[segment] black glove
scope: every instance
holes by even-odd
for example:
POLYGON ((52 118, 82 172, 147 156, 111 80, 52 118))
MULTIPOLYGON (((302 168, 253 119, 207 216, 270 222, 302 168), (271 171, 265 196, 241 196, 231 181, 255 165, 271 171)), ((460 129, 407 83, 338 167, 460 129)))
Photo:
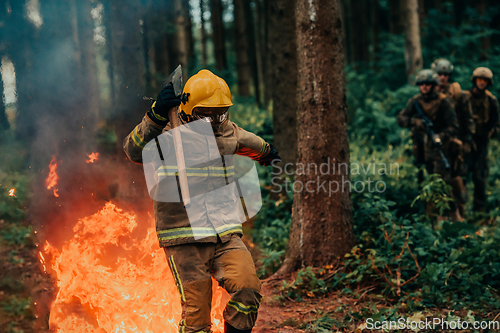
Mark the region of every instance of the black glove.
POLYGON ((156 102, 152 106, 150 112, 147 113, 153 121, 159 124, 164 125, 169 122, 168 116, 168 112, 171 108, 179 106, 181 102, 180 97, 176 96, 172 83, 163 88, 157 96, 156 102))
POLYGON ((278 153, 275 147, 271 144, 269 146, 270 149, 268 153, 262 157, 257 160, 260 166, 270 166, 273 161, 274 160, 278 160, 278 162, 281 162, 281 158, 278 153))

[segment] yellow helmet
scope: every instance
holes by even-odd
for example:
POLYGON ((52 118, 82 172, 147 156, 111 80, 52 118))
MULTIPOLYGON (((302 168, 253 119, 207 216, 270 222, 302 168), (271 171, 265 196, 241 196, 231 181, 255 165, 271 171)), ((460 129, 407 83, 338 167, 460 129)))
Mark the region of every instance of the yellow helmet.
POLYGON ((229 107, 233 105, 231 101, 231 93, 229 88, 225 81, 208 70, 201 70, 190 78, 189 78, 184 87, 181 99, 182 102, 180 106, 181 111, 188 115, 192 115, 193 109, 197 107, 229 107))

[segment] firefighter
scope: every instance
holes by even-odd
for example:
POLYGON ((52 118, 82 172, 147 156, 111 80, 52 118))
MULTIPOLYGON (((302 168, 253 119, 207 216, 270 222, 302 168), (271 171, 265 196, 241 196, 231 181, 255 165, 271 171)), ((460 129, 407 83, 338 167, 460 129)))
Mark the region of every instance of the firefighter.
POLYGON ((452 187, 455 200, 461 216, 465 217, 465 205, 468 199, 468 194, 464 179, 468 175, 467 166, 469 165, 472 137, 475 132, 475 126, 469 96, 461 88, 459 83, 451 81, 453 70, 453 65, 446 59, 441 58, 434 61, 431 67, 438 75, 439 80, 439 84, 437 88, 440 92, 446 94, 454 104, 455 111, 459 127, 457 135, 450 144, 451 156, 451 175, 450 184, 452 187))
MULTIPOLYGON (((453 102, 444 94, 439 92, 436 88, 439 83, 437 74, 433 70, 427 69, 419 72, 417 76, 416 83, 419 87, 420 93, 409 99, 406 106, 399 114, 397 120, 398 124, 402 127, 412 129, 413 149, 416 160, 417 166, 424 165, 429 174, 439 174, 446 183, 450 184, 451 174, 450 170, 445 167, 445 164, 435 144, 431 140, 442 143, 442 151, 449 162, 450 158, 450 152, 449 147, 458 130, 458 125, 454 109, 453 102), (417 110, 416 103, 418 103, 424 114, 428 118, 433 122, 433 127, 435 134, 433 139, 429 140, 425 124, 417 110)), ((450 206, 450 216, 453 221, 457 221, 462 220, 456 206, 453 202, 450 206)))
POLYGON ((471 79, 473 86, 467 93, 470 99, 476 128, 476 132, 473 136, 472 145, 470 171, 472 174, 472 178, 474 185, 474 202, 473 209, 478 212, 483 212, 486 204, 486 189, 489 172, 488 159, 488 144, 490 139, 498 134, 499 124, 499 107, 497 99, 487 88, 493 84, 493 73, 489 68, 483 67, 478 67, 473 72, 471 79))
MULTIPOLYGON (((209 207, 208 199, 215 201, 219 198, 210 195, 201 206, 206 218, 206 225, 191 225, 186 208, 182 202, 166 202, 154 201, 156 227, 160 245, 164 250, 168 259, 169 265, 181 297, 182 311, 182 318, 179 324, 179 333, 211 332, 212 276, 225 288, 231 297, 224 310, 225 333, 251 332, 256 320, 259 306, 262 298, 260 294, 261 283, 257 276, 252 257, 241 239, 242 233, 241 223, 219 230, 214 221, 223 217, 214 207, 209 207), (201 238, 196 236, 208 229, 214 231, 201 238)), ((177 97, 171 84, 162 89, 151 107, 142 120, 124 140, 124 149, 128 157, 135 162, 142 163, 142 150, 150 140, 171 129, 168 115, 170 109, 180 107, 179 122, 185 124, 201 119, 210 121, 220 155, 225 156, 235 154, 247 156, 263 165, 270 165, 273 160, 281 160, 275 148, 258 136, 239 127, 228 119, 228 108, 232 106, 230 90, 225 81, 207 70, 201 70, 186 82, 181 96, 177 97)), ((212 168, 220 174, 212 174, 215 182, 234 177, 234 166, 226 159, 221 159, 224 163, 223 168, 212 168)), ((188 174, 188 178, 208 176, 200 171, 188 174)))

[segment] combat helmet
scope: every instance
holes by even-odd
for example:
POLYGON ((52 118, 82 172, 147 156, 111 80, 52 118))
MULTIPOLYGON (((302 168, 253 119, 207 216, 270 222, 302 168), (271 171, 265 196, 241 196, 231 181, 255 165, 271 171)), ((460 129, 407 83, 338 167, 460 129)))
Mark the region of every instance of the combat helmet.
POLYGON ((426 83, 435 85, 439 85, 439 78, 437 73, 430 69, 424 69, 419 72, 416 78, 416 85, 420 85, 426 83))
POLYGON ((439 58, 434 61, 431 66, 431 69, 435 71, 438 75, 442 73, 445 74, 451 75, 453 71, 454 67, 449 60, 443 58, 439 58))
POLYGON ((471 77, 471 81, 474 85, 475 83, 475 79, 477 78, 481 78, 488 79, 489 81, 489 85, 492 85, 494 81, 493 80, 493 74, 491 70, 489 68, 485 67, 479 67, 474 70, 472 75, 471 77))

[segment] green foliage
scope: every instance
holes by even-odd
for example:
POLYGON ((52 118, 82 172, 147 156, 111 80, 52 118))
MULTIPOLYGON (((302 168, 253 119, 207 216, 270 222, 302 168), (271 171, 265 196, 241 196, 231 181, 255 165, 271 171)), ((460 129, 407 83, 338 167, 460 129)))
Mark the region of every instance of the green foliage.
POLYGON ((29 239, 31 235, 32 229, 30 226, 25 226, 13 224, 14 225, 9 225, 0 231, 0 235, 1 239, 9 245, 23 245, 27 244, 29 239))
POLYGON ((361 205, 361 210, 355 212, 354 219, 359 226, 360 222, 365 227, 356 229, 361 244, 355 247, 344 259, 345 271, 335 276, 332 288, 342 287, 352 289, 367 282, 377 285, 380 293, 391 299, 406 298, 409 306, 444 307, 461 308, 465 307, 476 308, 498 308, 500 301, 497 291, 500 287, 500 263, 497 258, 500 253, 500 232, 498 228, 479 227, 465 223, 454 223, 444 222, 440 230, 434 230, 422 215, 407 217, 398 217, 394 202, 389 202, 380 198, 367 196, 361 205))
POLYGON ((316 272, 312 267, 308 267, 299 271, 294 281, 290 283, 284 280, 281 287, 282 295, 299 301, 302 301, 304 297, 313 297, 317 294, 323 294, 327 292, 327 287, 326 282, 319 277, 325 273, 325 269, 320 269, 316 272))
POLYGON ((10 317, 19 317, 32 315, 32 310, 31 306, 32 302, 31 298, 24 298, 15 296, 11 296, 0 303, 3 311, 10 317))
POLYGON ((24 209, 24 204, 28 196, 28 187, 27 187, 29 179, 26 175, 15 172, 8 174, 0 171, 0 220, 5 219, 11 221, 17 221, 22 219, 25 215, 24 209), (12 188, 14 190, 11 196, 12 188))
POLYGON ((450 210, 450 204, 453 200, 449 195, 451 190, 451 186, 445 183, 443 179, 437 174, 433 174, 424 182, 422 190, 420 195, 416 197, 412 204, 412 207, 416 201, 420 200, 428 207, 430 211, 428 213, 432 216, 438 215, 443 216, 446 210, 450 210))
POLYGON ((264 187, 267 193, 264 198, 264 205, 259 213, 257 218, 254 223, 254 228, 252 232, 253 241, 258 244, 262 252, 260 262, 261 265, 258 273, 260 277, 265 277, 277 271, 284 257, 289 237, 291 221, 291 209, 293 201, 292 193, 284 194, 278 194, 270 192, 271 186, 268 185, 264 187), (278 201, 275 197, 279 197, 278 201))
POLYGON ((230 120, 234 122, 239 126, 244 129, 260 136, 265 140, 272 143, 273 131, 272 107, 264 108, 258 107, 252 98, 245 98, 238 96, 233 96, 233 105, 230 109, 229 116, 230 120))

